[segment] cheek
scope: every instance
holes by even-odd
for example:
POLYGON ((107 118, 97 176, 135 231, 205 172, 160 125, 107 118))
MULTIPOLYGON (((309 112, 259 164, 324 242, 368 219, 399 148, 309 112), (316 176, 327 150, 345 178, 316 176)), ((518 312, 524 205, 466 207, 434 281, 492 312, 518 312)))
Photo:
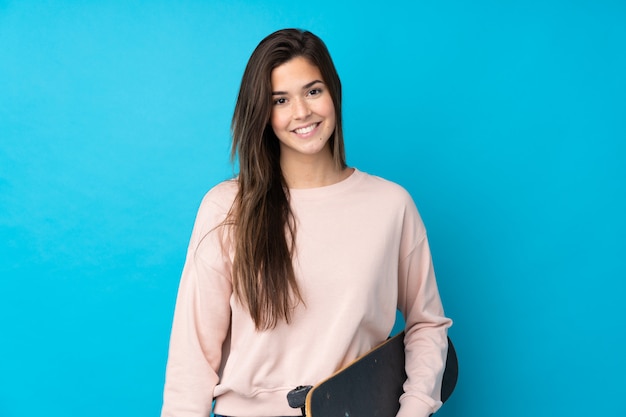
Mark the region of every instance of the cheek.
POLYGON ((282 117, 280 112, 278 111, 272 111, 271 115, 270 116, 270 124, 274 131, 278 130, 284 127, 285 123, 284 117, 282 117))
POLYGON ((336 113, 335 115, 334 107, 331 105, 328 109, 328 114, 327 112, 326 118, 329 122, 329 127, 333 132, 336 126, 336 113))
POLYGON ((328 120, 330 120, 334 128, 336 118, 334 117, 336 116, 335 111, 334 105, 331 98, 325 104, 325 115, 328 120))

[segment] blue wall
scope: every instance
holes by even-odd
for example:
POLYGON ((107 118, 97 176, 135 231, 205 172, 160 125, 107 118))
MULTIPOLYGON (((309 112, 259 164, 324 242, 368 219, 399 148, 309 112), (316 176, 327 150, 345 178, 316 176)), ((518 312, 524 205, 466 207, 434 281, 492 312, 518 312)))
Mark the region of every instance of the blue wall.
POLYGON ((417 1, 398 3, 258 1, 67 1, 0 1, 0 417, 151 416, 159 413, 170 324, 178 281, 195 212, 202 195, 213 184, 233 174, 228 158, 229 123, 240 78, 249 54, 263 36, 285 26, 307 27, 327 41, 344 82, 346 138, 350 164, 401 183, 412 193, 428 226, 445 310, 456 321, 451 331, 462 364, 458 390, 438 415, 464 417, 626 415, 624 402, 626 261, 626 5, 620 1, 417 1))

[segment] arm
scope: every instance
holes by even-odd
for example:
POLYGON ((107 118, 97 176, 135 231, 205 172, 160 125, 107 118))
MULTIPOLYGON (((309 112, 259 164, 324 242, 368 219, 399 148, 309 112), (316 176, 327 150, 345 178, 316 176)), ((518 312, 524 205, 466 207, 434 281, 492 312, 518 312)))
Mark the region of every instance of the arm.
POLYGON ((213 399, 213 391, 219 380, 219 371, 222 360, 222 347, 230 326, 230 295, 232 291, 229 272, 229 262, 221 249, 223 227, 215 227, 221 220, 220 210, 205 200, 198 213, 179 287, 171 334, 163 402, 162 417, 206 417, 210 415, 213 399))
POLYGON ((410 203, 405 214, 404 229, 401 245, 399 269, 399 288, 398 307, 402 312, 406 321, 405 334, 405 347, 407 380, 404 385, 404 393, 400 399, 401 405, 397 417, 426 417, 438 410, 441 405, 440 397, 442 380, 447 350, 447 329, 451 324, 451 320, 445 317, 438 290, 425 229, 414 205, 410 203))

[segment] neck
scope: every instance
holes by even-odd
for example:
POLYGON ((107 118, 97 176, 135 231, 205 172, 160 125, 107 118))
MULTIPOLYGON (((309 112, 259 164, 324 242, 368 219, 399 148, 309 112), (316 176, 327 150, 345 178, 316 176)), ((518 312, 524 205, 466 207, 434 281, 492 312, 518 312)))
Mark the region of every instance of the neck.
POLYGON ((288 187, 293 189, 304 188, 315 188, 334 184, 346 178, 352 173, 353 169, 349 168, 342 168, 335 166, 332 156, 325 158, 281 158, 281 169, 288 187))

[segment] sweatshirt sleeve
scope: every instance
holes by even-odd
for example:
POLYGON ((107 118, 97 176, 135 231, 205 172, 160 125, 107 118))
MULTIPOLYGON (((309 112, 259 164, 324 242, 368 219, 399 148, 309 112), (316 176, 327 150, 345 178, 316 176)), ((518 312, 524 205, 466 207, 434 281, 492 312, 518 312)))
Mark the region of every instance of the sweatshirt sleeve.
POLYGON ((214 389, 219 380, 219 372, 222 356, 222 348, 230 327, 230 298, 232 291, 230 276, 230 265, 227 254, 222 249, 225 237, 223 222, 227 209, 217 204, 209 192, 203 201, 198 212, 179 286, 171 334, 161 417, 209 417, 212 406, 214 389))
POLYGON ((405 318, 405 346, 407 379, 404 385, 404 393, 400 399, 401 407, 396 417, 426 417, 438 410, 442 404, 440 400, 442 379, 447 351, 447 329, 451 324, 451 320, 445 317, 436 282, 430 250, 424 226, 412 199, 407 205, 404 216, 399 265, 399 293, 398 306, 405 318))

